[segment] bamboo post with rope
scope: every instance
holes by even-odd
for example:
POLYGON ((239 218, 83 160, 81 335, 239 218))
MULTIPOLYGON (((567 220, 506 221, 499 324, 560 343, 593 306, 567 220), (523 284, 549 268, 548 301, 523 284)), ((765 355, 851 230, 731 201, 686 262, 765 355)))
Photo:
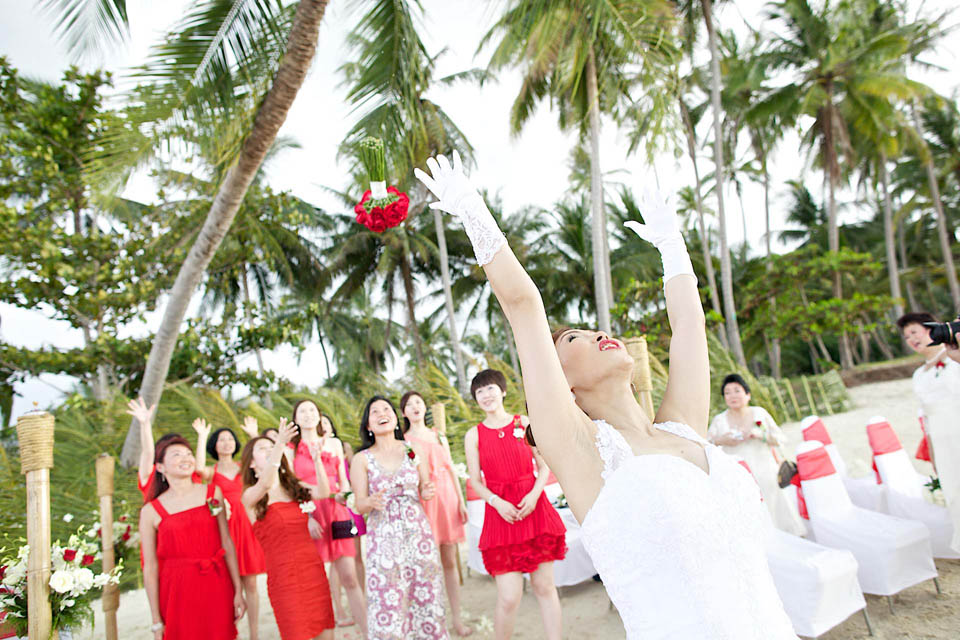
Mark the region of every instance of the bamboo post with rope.
POLYGON ((655 417, 652 393, 652 380, 647 343, 644 336, 625 339, 625 343, 628 354, 634 359, 634 365, 631 382, 639 398, 640 404, 652 421, 655 417))
MULTIPOLYGON (((104 452, 96 458, 96 470, 97 492, 99 498, 100 510, 102 554, 102 573, 109 574, 115 568, 116 560, 114 552, 113 514, 114 473, 115 467, 114 458, 104 452)), ((109 581, 103 588, 102 605, 104 616, 105 633, 107 640, 117 640, 118 636, 117 615, 117 610, 119 606, 119 586, 109 581)))
POLYGON ((50 640, 52 629, 52 616, 50 600, 51 552, 50 471, 53 466, 54 416, 47 412, 34 410, 18 418, 16 427, 20 451, 21 471, 26 477, 26 492, 27 542, 29 546, 27 577, 28 623, 28 640, 50 640))
MULTIPOLYGON (((431 411, 433 426, 438 435, 445 439, 447 430, 445 410, 445 406, 442 402, 438 402, 431 405, 431 411)), ((464 583, 463 572, 461 561, 459 544, 457 544, 457 549, 456 556, 458 577, 461 587, 464 583)))

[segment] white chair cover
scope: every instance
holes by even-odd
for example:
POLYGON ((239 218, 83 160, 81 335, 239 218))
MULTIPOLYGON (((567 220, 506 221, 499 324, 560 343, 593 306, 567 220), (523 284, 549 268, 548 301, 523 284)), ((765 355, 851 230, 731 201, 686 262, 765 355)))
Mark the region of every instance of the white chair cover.
POLYGON ((820 441, 829 455, 834 467, 840 477, 850 499, 857 506, 874 511, 885 512, 885 493, 882 488, 878 486, 874 477, 854 478, 849 477, 847 473, 847 467, 838 449, 830 437, 822 420, 817 416, 808 416, 802 420, 801 425, 804 441, 820 441))
POLYGON ((804 496, 816 542, 827 547, 850 550, 858 562, 858 579, 864 593, 879 595, 892 595, 907 587, 938 577, 931 551, 929 531, 922 523, 895 517, 858 507, 852 504, 826 450, 819 442, 807 441, 797 447, 797 462, 804 496))
POLYGON ((928 502, 924 497, 924 490, 921 483, 927 478, 916 472, 893 429, 884 418, 877 416, 870 420, 867 430, 877 470, 887 491, 886 501, 887 511, 890 515, 920 521, 929 528, 933 557, 955 559, 960 558, 960 554, 951 548, 954 529, 949 512, 943 507, 928 502))

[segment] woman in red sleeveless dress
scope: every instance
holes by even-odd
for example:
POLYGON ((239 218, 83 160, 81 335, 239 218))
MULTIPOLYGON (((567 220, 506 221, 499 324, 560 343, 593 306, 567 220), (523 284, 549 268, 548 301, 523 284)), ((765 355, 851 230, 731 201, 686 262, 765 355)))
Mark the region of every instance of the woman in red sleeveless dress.
POLYGON ((196 455, 198 471, 204 482, 208 482, 220 488, 228 505, 228 528, 236 550, 240 575, 246 604, 250 640, 258 640, 259 614, 259 595, 257 589, 257 574, 265 573, 265 563, 262 549, 255 537, 249 520, 240 499, 243 490, 241 468, 233 459, 241 448, 236 435, 230 428, 221 428, 210 433, 212 427, 202 418, 196 418, 192 425, 198 435, 196 455), (212 467, 206 467, 205 462, 208 454, 218 462, 212 467))
POLYGON ((229 535, 222 492, 212 485, 197 485, 190 480, 196 465, 187 440, 178 437, 167 440, 157 452, 157 464, 150 501, 140 511, 140 530, 144 560, 144 583, 153 618, 152 630, 156 640, 233 640, 237 635, 236 622, 245 612, 234 548, 229 535))
MULTIPOLYGON (((319 486, 308 485, 297 478, 290 468, 284 454, 287 444, 296 432, 296 426, 281 419, 276 442, 264 437, 252 438, 244 448, 241 461, 244 488, 242 502, 265 555, 268 593, 282 640, 333 640, 334 619, 329 586, 323 564, 311 539, 320 534, 318 522, 307 515, 316 500, 330 495, 325 473, 317 473, 319 486)), ((312 447, 315 467, 320 471, 319 446, 312 447)))
MULTIPOLYGON (((339 627, 359 624, 362 636, 366 636, 366 602, 358 579, 355 561, 356 548, 352 537, 333 539, 333 522, 344 522, 354 526, 352 514, 345 505, 341 492, 349 491, 350 487, 343 465, 344 454, 341 441, 335 437, 330 423, 330 431, 323 430, 322 415, 313 400, 305 399, 296 403, 293 412, 294 423, 300 429, 291 442, 290 451, 293 471, 300 480, 308 484, 319 484, 310 450, 310 446, 320 446, 321 460, 330 490, 331 496, 316 502, 316 512, 311 516, 320 523, 323 530, 321 537, 315 540, 317 550, 322 560, 331 563, 328 571, 336 576, 347 595, 353 620, 346 617, 339 602, 333 601, 339 627)), ((339 588, 334 588, 333 593, 339 593, 339 588)))
POLYGON ((430 479, 435 489, 435 498, 422 503, 436 542, 439 548, 447 596, 449 601, 453 626, 457 635, 463 637, 471 634, 472 630, 462 622, 461 616, 459 575, 457 565, 459 545, 465 538, 464 524, 467 520, 467 512, 458 477, 455 472, 446 434, 426 426, 425 419, 427 407, 424 398, 416 391, 408 391, 401 397, 400 410, 403 416, 404 438, 420 448, 428 465, 430 479))
POLYGON ((477 374, 471 384, 472 395, 486 414, 484 421, 467 432, 464 441, 466 459, 472 487, 487 503, 479 545, 485 567, 497 582, 497 598, 494 623, 496 638, 510 638, 522 595, 523 573, 529 573, 534 594, 540 606, 546 637, 551 640, 560 640, 562 628, 560 604, 553 577, 553 561, 563 559, 566 553, 565 528, 559 516, 542 492, 550 473, 542 459, 525 441, 525 428, 528 423, 522 416, 508 414, 503 407, 507 381, 501 372, 489 369, 477 374))

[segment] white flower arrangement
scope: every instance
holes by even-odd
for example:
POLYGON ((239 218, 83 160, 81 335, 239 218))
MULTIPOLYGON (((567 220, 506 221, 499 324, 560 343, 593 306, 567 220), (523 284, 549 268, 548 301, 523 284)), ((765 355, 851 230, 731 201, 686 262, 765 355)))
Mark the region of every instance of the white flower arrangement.
POLYGON ((309 515, 315 512, 316 506, 313 501, 307 501, 305 502, 300 502, 299 505, 300 510, 305 514, 309 515))
MULTIPOLYGON (((93 619, 92 602, 100 595, 96 592, 108 584, 118 584, 122 569, 122 558, 111 573, 96 573, 92 567, 101 557, 99 546, 87 538, 96 536, 96 530, 87 531, 81 526, 64 545, 58 540, 50 546, 52 571, 49 581, 53 629, 61 629, 81 626, 93 619)), ((29 554, 29 546, 23 543, 17 550, 16 557, 5 557, 0 563, 0 580, 4 592, 0 598, 0 607, 7 612, 7 619, 19 636, 25 636, 27 631, 27 562, 29 554)), ((0 549, 0 555, 6 550, 0 549)))

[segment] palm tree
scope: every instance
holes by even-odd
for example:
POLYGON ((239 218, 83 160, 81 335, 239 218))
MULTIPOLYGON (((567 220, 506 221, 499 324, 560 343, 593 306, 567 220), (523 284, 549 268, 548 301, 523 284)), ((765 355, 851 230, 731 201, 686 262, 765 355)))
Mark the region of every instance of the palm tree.
MULTIPOLYGON (((168 89, 180 91, 185 84, 219 98, 240 87, 247 78, 230 75, 239 67, 249 71, 249 66, 231 65, 231 61, 251 62, 251 49, 257 54, 257 69, 271 71, 272 84, 258 103, 252 123, 242 136, 234 160, 221 183, 208 215, 175 280, 148 359, 140 393, 148 404, 157 403, 160 398, 176 342, 187 307, 209 264, 230 227, 250 184, 277 135, 304 80, 315 55, 320 25, 328 0, 300 0, 286 36, 285 50, 263 48, 252 38, 254 26, 270 23, 285 10, 268 2, 198 2, 179 25, 181 31, 155 50, 155 73, 168 81, 168 89)), ((124 0, 49 0, 47 5, 59 15, 62 34, 72 43, 94 42, 105 29, 108 37, 123 33, 127 18, 124 0), (78 11, 99 16, 94 25, 77 20, 78 11)), ((133 464, 139 453, 139 425, 134 421, 129 428, 121 459, 125 465, 133 464)), ((178 98, 171 102, 178 106, 185 105, 178 98)))
MULTIPOLYGON (((785 69, 794 72, 794 81, 772 93, 768 100, 780 105, 787 123, 802 114, 812 116, 813 120, 806 133, 805 144, 809 147, 817 146, 825 175, 828 210, 827 240, 830 253, 839 252, 840 241, 835 193, 842 176, 840 155, 852 156, 847 119, 840 104, 850 95, 859 92, 890 99, 914 90, 916 85, 902 75, 902 61, 910 46, 907 28, 872 25, 869 17, 876 4, 874 0, 857 0, 834 7, 828 2, 816 11, 806 0, 784 0, 771 5, 770 16, 781 21, 786 28, 786 34, 778 36, 768 56, 773 70, 785 69)), ((842 368, 849 369, 854 365, 848 336, 845 331, 840 334, 840 359, 842 368)), ((842 299, 841 273, 836 271, 833 278, 834 298, 842 299)))
POLYGON ((482 40, 481 47, 496 37, 500 37, 488 67, 492 72, 508 66, 521 66, 524 80, 512 107, 511 126, 517 134, 532 115, 537 103, 548 96, 558 107, 561 130, 575 128, 589 141, 591 176, 590 208, 595 306, 600 330, 611 331, 610 308, 613 302, 613 294, 600 162, 600 119, 602 113, 617 116, 624 104, 632 103, 629 93, 631 84, 643 76, 628 73, 631 63, 642 63, 651 74, 666 73, 673 65, 676 49, 672 39, 672 17, 669 3, 661 0, 511 0, 499 19, 482 40))
MULTIPOLYGON (((449 83, 471 75, 471 71, 434 81, 433 74, 437 58, 429 55, 414 25, 413 5, 422 12, 419 0, 382 0, 373 3, 348 36, 356 60, 341 67, 350 88, 347 99, 363 113, 349 133, 340 154, 351 156, 359 140, 367 136, 381 137, 384 141, 396 181, 413 195, 412 211, 420 213, 428 195, 412 175, 413 168, 424 164, 428 157, 458 150, 468 163, 472 160, 472 147, 442 108, 424 97, 433 85, 449 83)), ((444 217, 440 211, 434 209, 433 218, 448 327, 447 332, 452 348, 459 388, 464 395, 470 392, 460 343, 451 288, 450 266, 444 217)), ((418 331, 413 331, 418 354, 422 354, 422 334, 418 331)), ((419 326, 413 317, 411 327, 419 326)))

